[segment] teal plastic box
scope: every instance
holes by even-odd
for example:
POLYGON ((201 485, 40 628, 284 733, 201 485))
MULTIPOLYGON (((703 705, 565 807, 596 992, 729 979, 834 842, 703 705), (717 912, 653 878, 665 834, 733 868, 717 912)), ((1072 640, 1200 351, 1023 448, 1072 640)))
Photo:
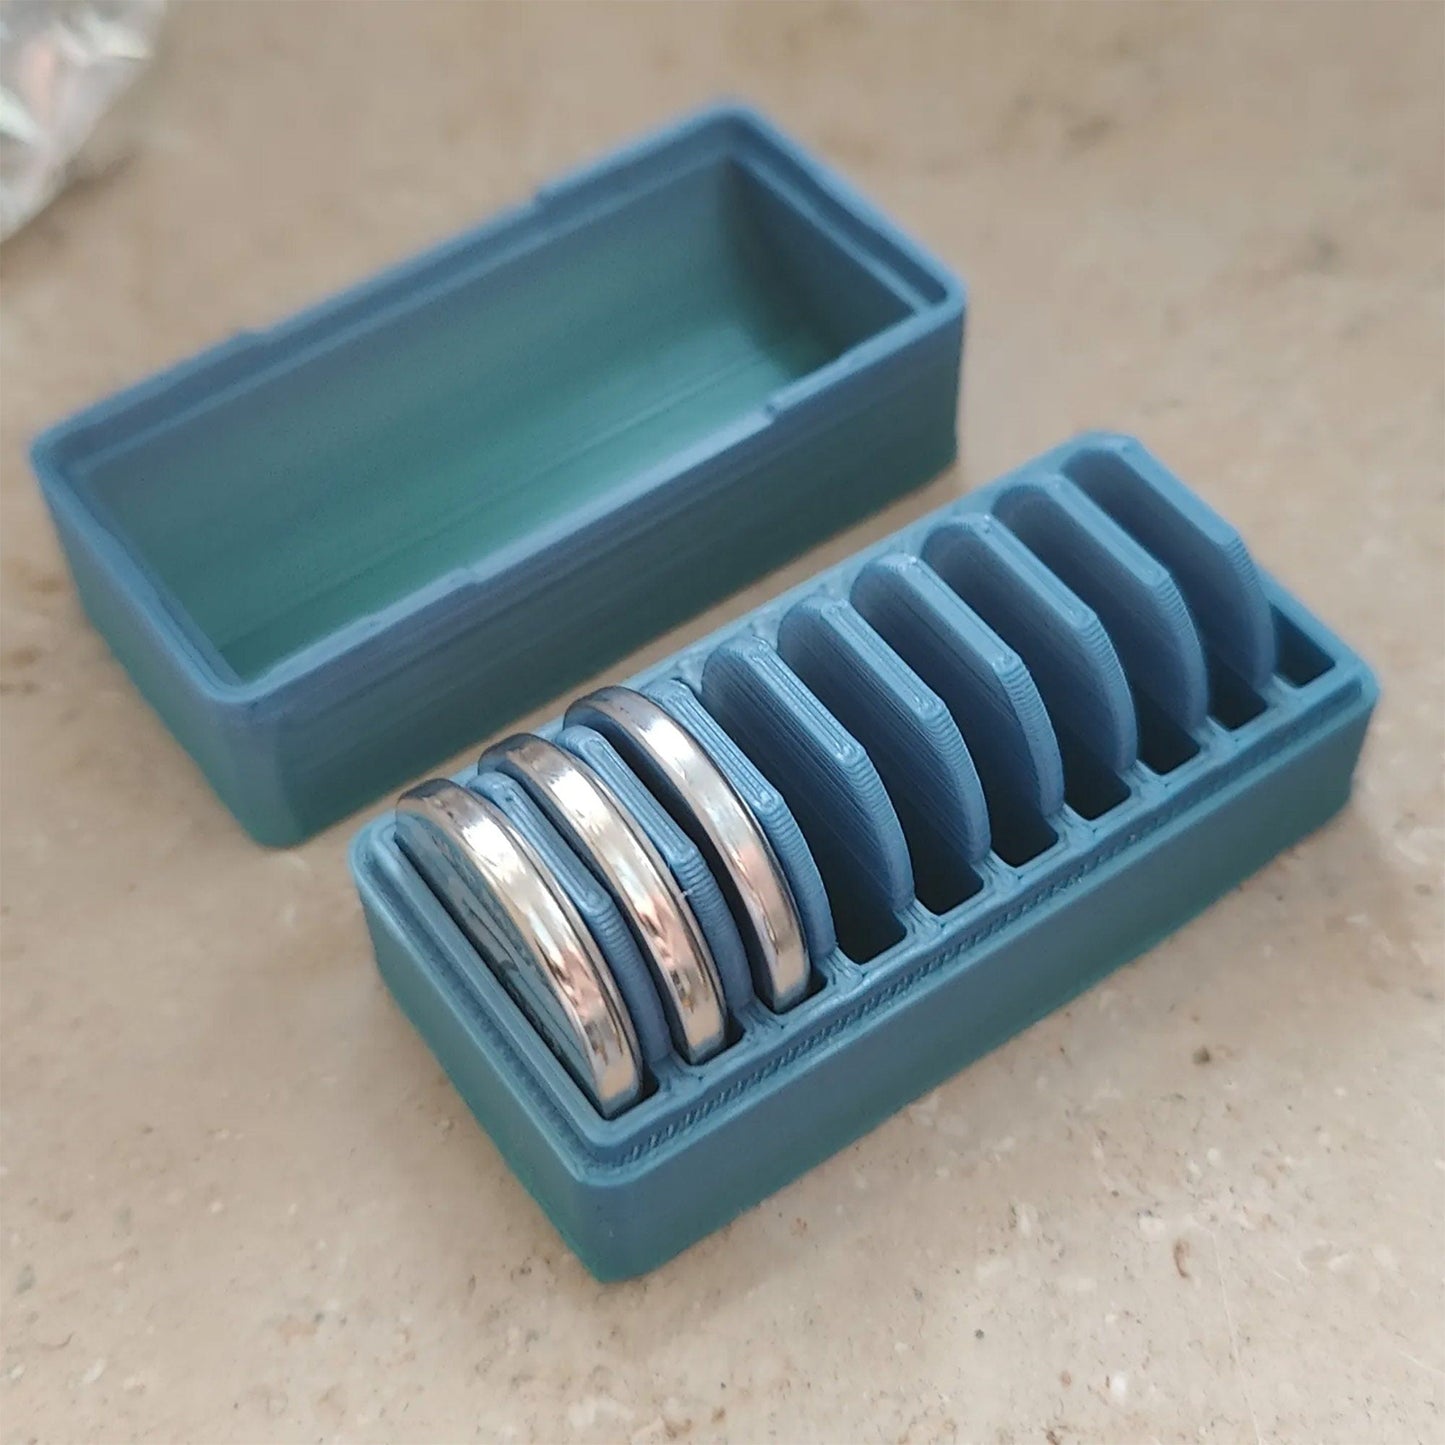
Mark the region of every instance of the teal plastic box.
POLYGON ((295 843, 943 469, 953 459, 964 305, 960 284, 840 180, 748 109, 724 105, 682 122, 542 190, 523 206, 264 332, 245 334, 60 423, 34 444, 33 462, 87 612, 140 689, 242 824, 264 844, 295 843))
POLYGON ((838 566, 631 680, 673 710, 767 813, 769 831, 808 921, 814 990, 791 1011, 773 1015, 755 998, 734 1009, 735 1042, 701 1066, 661 1058, 643 1100, 609 1121, 595 1111, 397 848, 388 818, 367 825, 353 843, 352 864, 382 975, 476 1116, 574 1251, 603 1280, 652 1269, 1166 935, 1344 804, 1377 690, 1368 667, 1253 561, 1239 536, 1134 440, 1097 434, 1069 443, 838 566))

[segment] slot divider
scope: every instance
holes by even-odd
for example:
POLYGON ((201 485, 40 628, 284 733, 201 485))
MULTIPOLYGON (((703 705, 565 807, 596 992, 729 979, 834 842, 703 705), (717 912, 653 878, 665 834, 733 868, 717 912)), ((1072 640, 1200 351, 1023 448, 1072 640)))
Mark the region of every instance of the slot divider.
POLYGON ((867 752, 792 671, 770 643, 755 634, 730 639, 711 654, 702 672, 702 703, 781 792, 797 818, 823 876, 835 922, 850 958, 869 959, 897 941, 896 919, 914 899, 914 880, 905 838, 891 799, 867 752))
POLYGON ((1185 601, 1167 568, 1144 550, 1067 477, 1056 474, 1006 487, 994 498, 992 510, 1008 529, 1099 616, 1120 658, 1134 693, 1146 693, 1175 726, 1187 733, 1200 726, 1208 710, 1208 677, 1203 647, 1185 601))

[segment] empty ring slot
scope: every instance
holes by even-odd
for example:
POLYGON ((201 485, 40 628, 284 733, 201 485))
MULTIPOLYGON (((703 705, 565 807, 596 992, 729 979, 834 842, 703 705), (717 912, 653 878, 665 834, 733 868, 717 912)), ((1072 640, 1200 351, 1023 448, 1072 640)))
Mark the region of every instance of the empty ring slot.
POLYGON ((1138 733, 1133 703, 1119 657, 1096 615, 994 518, 977 514, 946 523, 928 536, 923 557, 968 605, 1022 658, 1048 710, 1063 760, 1066 802, 1086 820, 1100 817, 1129 797, 1121 777, 1138 759, 1138 733))
POLYGON ((1265 699, 1213 651, 1209 650, 1206 656, 1210 694, 1209 714, 1212 719, 1227 730, 1237 730, 1264 713, 1268 705, 1265 699))
POLYGON ((807 839, 822 876, 843 952, 857 961, 867 961, 904 937, 900 918, 914 899, 914 884, 907 846, 894 807, 868 754, 790 670, 770 644, 755 636, 726 641, 708 657, 700 689, 704 705, 786 798, 807 839))
POLYGON ((1208 706, 1208 678, 1203 650, 1187 606, 1169 572, 1067 479, 1055 477, 1009 487, 995 498, 993 512, 1052 571, 1099 616, 1124 667, 1135 701, 1141 760, 1156 773, 1170 772, 1199 751, 1194 736, 1203 726, 1208 706))
POLYGON ((801 830, 781 794, 758 770, 708 712, 688 686, 680 681, 669 679, 643 687, 643 691, 680 723, 726 776, 762 828, 787 879, 800 918, 810 957, 815 963, 833 953, 837 945, 835 927, 821 876, 801 830))
POLYGON ((1122 438, 1112 444, 1087 447, 1064 463, 1065 474, 1124 530, 1168 569, 1189 607, 1200 634, 1221 665, 1247 689, 1257 693, 1267 686, 1276 666, 1276 639, 1268 602, 1258 570, 1240 534, 1201 499, 1185 488, 1136 441, 1122 438))
POLYGON ((1272 614, 1278 640, 1278 660, 1277 665, 1279 676, 1292 687, 1299 688, 1306 686, 1329 671, 1335 662, 1321 646, 1280 610, 1276 607, 1272 614))
POLYGON ((606 740, 591 728, 570 725, 557 734, 557 744, 589 764, 649 837, 689 901, 712 954, 728 1007, 734 1018, 755 999, 747 958, 736 924, 716 880, 695 844, 686 836, 606 740))
POLYGON ((1047 820, 1061 809, 1064 799, 1063 770, 1057 742, 1039 693, 1021 659, 920 559, 900 552, 868 563, 856 579, 851 593, 854 606, 948 706, 976 764, 988 804, 993 851, 1014 867, 1039 856, 1058 838, 1047 820))
POLYGON ((782 619, 778 637, 779 654, 841 724, 865 747, 890 795, 908 843, 918 899, 933 912, 944 913, 974 895, 982 884, 974 867, 988 852, 990 840, 987 806, 974 763, 948 709, 847 601, 834 598, 813 598, 798 604, 782 619))
POLYGON ((501 774, 487 772, 468 780, 468 789, 496 805, 531 846, 571 900, 599 947, 628 1009, 644 1061, 650 1070, 674 1051, 662 1006, 649 970, 628 927, 609 895, 602 889, 571 848, 518 784, 501 774))

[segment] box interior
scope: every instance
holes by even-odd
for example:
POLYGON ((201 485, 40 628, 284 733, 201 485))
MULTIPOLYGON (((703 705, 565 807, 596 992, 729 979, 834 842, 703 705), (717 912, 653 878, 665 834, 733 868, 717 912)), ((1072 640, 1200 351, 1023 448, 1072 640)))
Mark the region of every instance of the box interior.
POLYGON ((726 158, 708 162, 569 227, 530 233, 504 259, 474 268, 280 371, 263 374, 176 421, 94 453, 77 467, 78 482, 230 673, 250 680, 310 644, 459 569, 475 567, 759 409, 771 396, 910 314, 917 298, 864 263, 746 164, 726 158))

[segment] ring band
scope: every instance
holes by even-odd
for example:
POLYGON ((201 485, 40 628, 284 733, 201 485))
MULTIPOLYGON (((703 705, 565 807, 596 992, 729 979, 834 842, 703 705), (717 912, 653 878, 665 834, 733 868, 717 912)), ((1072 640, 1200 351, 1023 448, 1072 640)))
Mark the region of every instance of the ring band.
POLYGON ((448 780, 435 778, 408 791, 397 802, 395 821, 398 844, 605 1117, 611 1117, 636 1099, 642 1084, 641 1052, 631 1018, 602 953, 581 915, 533 848, 495 804, 448 780))
POLYGON ((566 721, 589 726, 603 733, 648 784, 714 867, 738 912, 756 983, 766 1003, 775 1010, 785 1009, 807 990, 810 969, 805 937, 793 894, 775 852, 745 801, 691 734, 659 704, 633 689, 610 685, 572 703, 566 721))
POLYGON ((478 766, 503 771, 522 783, 552 820, 575 845, 618 904, 637 937, 659 985, 664 1009, 678 1049, 689 1062, 701 1062, 722 1048, 726 1038, 726 1014, 719 977, 708 945, 688 900, 648 836, 590 768, 558 746, 533 735, 518 734, 485 751, 478 766))

